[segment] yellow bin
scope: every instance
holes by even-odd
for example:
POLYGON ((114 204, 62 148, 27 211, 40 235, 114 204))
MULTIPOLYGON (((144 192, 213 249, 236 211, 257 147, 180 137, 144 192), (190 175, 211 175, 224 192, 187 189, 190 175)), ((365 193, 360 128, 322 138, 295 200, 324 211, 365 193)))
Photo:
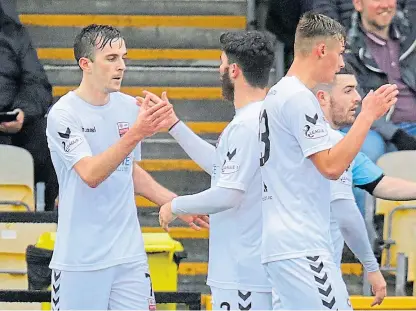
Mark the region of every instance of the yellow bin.
MULTIPOLYGON (((172 239, 168 233, 143 233, 144 245, 148 258, 149 268, 154 292, 177 292, 178 268, 181 259, 186 258, 186 253, 181 243, 172 239)), ((54 247, 56 232, 46 232, 41 235, 36 244, 36 247, 52 250, 54 247)), ((176 304, 158 304, 158 309, 163 310, 172 310, 176 309, 176 304)), ((42 310, 51 310, 50 303, 42 303, 42 310)))

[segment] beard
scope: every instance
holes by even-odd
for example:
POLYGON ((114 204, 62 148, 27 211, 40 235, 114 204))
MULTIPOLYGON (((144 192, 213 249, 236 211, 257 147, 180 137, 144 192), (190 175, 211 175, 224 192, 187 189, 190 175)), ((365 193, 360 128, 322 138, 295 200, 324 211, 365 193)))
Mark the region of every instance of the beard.
POLYGON ((235 101, 234 100, 234 85, 231 80, 229 76, 229 69, 227 68, 224 73, 221 77, 222 89, 222 95, 224 98, 225 99, 231 102, 235 101))

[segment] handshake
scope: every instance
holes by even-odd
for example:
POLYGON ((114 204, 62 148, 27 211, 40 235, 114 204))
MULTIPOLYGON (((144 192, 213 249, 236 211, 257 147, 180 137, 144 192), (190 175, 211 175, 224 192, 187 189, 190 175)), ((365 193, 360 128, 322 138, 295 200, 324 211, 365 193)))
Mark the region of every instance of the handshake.
MULTIPOLYGON (((174 111, 167 97, 166 92, 163 92, 161 97, 147 91, 144 91, 145 97, 136 97, 137 103, 141 108, 136 123, 137 127, 141 129, 146 137, 150 136, 165 128, 169 129, 179 122, 179 120, 174 111)), ((183 215, 177 216, 172 213, 172 201, 165 204, 160 208, 159 215, 159 222, 161 226, 165 231, 169 230, 168 225, 177 218, 178 218, 188 224, 193 230, 199 230, 202 228, 209 228, 209 217, 207 216, 183 215)))
POLYGON ((141 107, 139 114, 132 128, 134 128, 137 133, 140 133, 143 138, 149 137, 163 129, 169 129, 179 121, 167 97, 166 92, 163 92, 161 98, 151 92, 145 91, 143 92, 145 97, 136 96, 137 105, 141 107))
POLYGON ((177 216, 172 213, 172 201, 161 206, 159 213, 159 221, 160 225, 165 231, 169 231, 168 225, 177 218, 178 218, 186 223, 193 229, 199 231, 201 227, 209 229, 209 216, 184 215, 177 216))

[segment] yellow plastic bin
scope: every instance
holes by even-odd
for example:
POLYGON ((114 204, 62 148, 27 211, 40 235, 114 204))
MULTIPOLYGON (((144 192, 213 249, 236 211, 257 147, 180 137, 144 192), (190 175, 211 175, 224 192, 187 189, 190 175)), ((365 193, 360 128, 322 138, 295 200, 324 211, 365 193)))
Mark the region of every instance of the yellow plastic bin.
MULTIPOLYGON (((144 233, 143 235, 145 250, 148 256, 149 268, 154 292, 176 292, 178 286, 177 282, 178 278, 178 267, 181 260, 187 256, 181 243, 172 239, 168 233, 144 233)), ((176 304, 157 304, 157 308, 160 310, 176 310, 176 304)))
MULTIPOLYGON (((154 291, 167 292, 177 292, 178 267, 181 260, 187 256, 181 243, 172 239, 168 233, 143 233, 144 244, 145 250, 148 256, 148 260, 153 289, 154 291)), ((54 232, 45 232, 39 238, 36 247, 53 250, 55 241, 56 233, 54 232)), ((176 310, 176 304, 158 304, 157 307, 160 310, 176 310)), ((47 303, 42 303, 42 310, 51 310, 51 306, 49 302, 47 303)))

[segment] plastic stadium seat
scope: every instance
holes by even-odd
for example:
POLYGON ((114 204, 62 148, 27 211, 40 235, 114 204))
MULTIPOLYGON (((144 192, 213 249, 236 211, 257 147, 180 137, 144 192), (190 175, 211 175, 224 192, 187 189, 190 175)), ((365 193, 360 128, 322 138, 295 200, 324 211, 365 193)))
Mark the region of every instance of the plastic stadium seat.
POLYGON ((5 145, 0 145, 0 211, 18 211, 35 210, 34 187, 34 165, 32 156, 27 150, 18 147, 5 145), (10 202, 16 202, 16 204, 10 204, 10 202))
POLYGON ((25 257, 26 249, 28 245, 35 245, 42 233, 56 231, 57 224, 53 223, 51 224, 37 223, 0 223, 0 288, 5 289, 28 289, 27 278, 27 267, 25 257))

